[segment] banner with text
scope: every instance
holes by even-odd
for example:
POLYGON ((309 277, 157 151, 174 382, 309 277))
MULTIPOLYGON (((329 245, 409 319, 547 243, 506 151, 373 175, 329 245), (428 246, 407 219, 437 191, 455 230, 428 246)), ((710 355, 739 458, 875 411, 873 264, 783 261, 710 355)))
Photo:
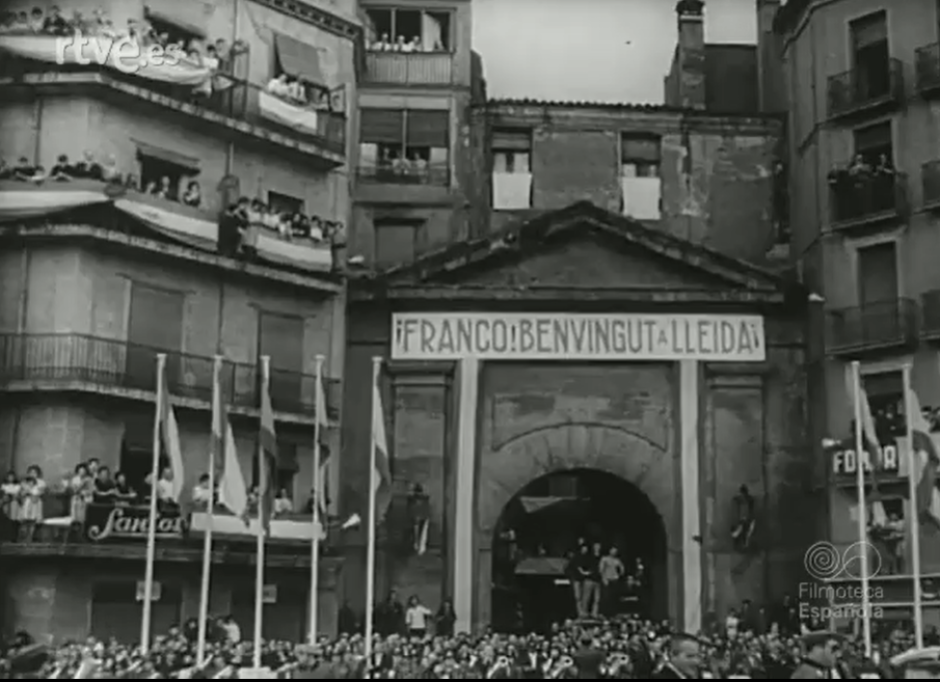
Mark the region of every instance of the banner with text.
MULTIPOLYGON (((97 542, 113 539, 135 539, 146 541, 150 523, 149 508, 136 506, 89 505, 86 511, 85 529, 89 540, 97 542)), ((159 513, 156 522, 156 537, 182 537, 185 527, 185 521, 177 511, 164 510, 159 513)))
POLYGON ((403 313, 393 315, 392 360, 454 360, 471 357, 487 360, 557 360, 618 361, 631 360, 664 361, 687 360, 739 362, 760 362, 766 359, 764 325, 762 316, 731 315, 560 314, 469 313, 403 313))

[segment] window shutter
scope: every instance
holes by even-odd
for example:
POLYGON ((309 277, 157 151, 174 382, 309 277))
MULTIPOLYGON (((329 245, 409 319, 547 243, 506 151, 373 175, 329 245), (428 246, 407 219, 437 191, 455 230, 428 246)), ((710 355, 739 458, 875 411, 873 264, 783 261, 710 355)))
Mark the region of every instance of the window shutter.
POLYGON ((448 111, 409 111, 407 115, 407 146, 444 148, 448 147, 450 117, 448 111))
POLYGON ((531 130, 497 130, 493 132, 492 147, 494 150, 505 151, 530 151, 531 147, 531 130))
POLYGON ((660 160, 660 140, 657 138, 624 136, 622 139, 622 160, 626 162, 641 162, 658 163, 660 160))
POLYGON ((886 42, 888 41, 887 32, 886 14, 883 12, 876 13, 859 19, 851 23, 851 30, 853 37, 856 50, 886 42))
POLYGON ((367 143, 401 144, 402 140, 404 117, 404 112, 400 110, 378 109, 367 109, 360 110, 360 142, 367 143))

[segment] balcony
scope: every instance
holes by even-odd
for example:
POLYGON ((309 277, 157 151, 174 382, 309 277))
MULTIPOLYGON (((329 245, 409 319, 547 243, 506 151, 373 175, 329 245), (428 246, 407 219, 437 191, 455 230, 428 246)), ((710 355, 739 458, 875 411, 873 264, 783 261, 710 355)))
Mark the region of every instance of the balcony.
POLYGON ((917 346, 917 305, 907 298, 887 301, 867 304, 863 306, 827 311, 827 351, 830 355, 841 356, 854 356, 876 351, 917 346))
POLYGON ((448 187, 450 183, 450 172, 449 163, 434 163, 421 167, 399 167, 368 165, 360 165, 357 171, 357 177, 360 182, 380 184, 448 187))
MULTIPOLYGON (((59 490, 45 494, 43 502, 44 521, 31 530, 0 514, 0 543, 4 554, 28 556, 66 556, 75 557, 141 559, 145 557, 149 506, 142 497, 139 502, 116 505, 93 504, 84 506, 84 519, 70 517, 72 509, 70 493, 59 490)), ((187 562, 200 560, 203 550, 202 534, 207 526, 205 511, 183 516, 178 508, 160 509, 157 520, 158 559, 165 561, 187 562)), ((270 565, 285 567, 310 566, 309 545, 313 528, 312 515, 292 514, 272 519, 268 541, 270 565)), ((254 554, 256 514, 247 524, 221 507, 213 515, 213 563, 249 565, 254 554)), ((338 549, 334 534, 329 534, 326 541, 321 541, 321 556, 335 556, 338 549)))
POLYGON ((827 90, 828 96, 828 116, 831 120, 863 114, 871 114, 898 106, 904 99, 903 63, 892 57, 883 73, 872 73, 872 69, 864 70, 858 68, 829 77, 827 90))
POLYGON ((453 83, 453 54, 437 52, 428 53, 414 52, 410 53, 377 51, 369 51, 366 55, 365 82, 388 85, 427 85, 448 86, 453 83))
POLYGON ((832 230, 844 231, 898 220, 906 216, 908 208, 907 193, 907 174, 891 171, 880 172, 875 170, 859 172, 843 169, 837 169, 829 173, 830 202, 831 214, 830 225, 832 230))
POLYGON ((922 318, 921 327, 921 337, 929 341, 936 342, 940 342, 940 290, 934 290, 922 294, 921 305, 922 318))
MULTIPOLYGON (((335 167, 345 162, 346 119, 344 112, 317 111, 315 117, 303 117, 315 122, 310 125, 294 126, 293 117, 272 116, 268 108, 263 106, 265 97, 263 88, 253 83, 228 76, 220 76, 228 86, 203 97, 194 97, 192 86, 150 79, 97 64, 57 64, 48 60, 31 59, 15 55, 5 61, 4 73, 7 77, 0 79, 0 84, 11 87, 21 84, 29 86, 44 85, 57 86, 60 90, 94 86, 105 87, 110 94, 146 100, 225 128, 228 134, 241 134, 266 141, 322 160, 325 167, 335 167)), ((293 107, 303 113, 303 108, 293 107)))
MULTIPOLYGON (((0 390, 15 392, 46 390, 86 391, 142 400, 152 400, 156 385, 155 358, 158 353, 167 353, 167 383, 169 392, 184 406, 196 409, 209 409, 212 397, 213 358, 143 346, 119 340, 72 333, 54 334, 0 334, 0 390)), ((308 374, 272 369, 270 383, 271 406, 283 421, 311 422, 315 419, 316 377, 308 374)), ((259 373, 257 365, 225 361, 222 372, 222 400, 236 413, 255 415, 260 404, 259 373)), ((327 399, 327 414, 335 418, 339 401, 339 381, 326 379, 324 389, 327 399)))
POLYGON ((917 92, 922 96, 928 98, 940 95, 940 42, 917 49, 915 55, 915 72, 916 80, 915 84, 917 92))

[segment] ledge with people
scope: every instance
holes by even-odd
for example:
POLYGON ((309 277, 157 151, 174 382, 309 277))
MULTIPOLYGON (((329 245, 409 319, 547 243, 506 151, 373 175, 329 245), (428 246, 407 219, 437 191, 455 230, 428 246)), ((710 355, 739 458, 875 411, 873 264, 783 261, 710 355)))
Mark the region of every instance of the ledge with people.
MULTIPOLYGON (((124 170, 112 154, 101 158, 89 150, 76 161, 61 153, 48 165, 34 163, 24 157, 11 164, 0 157, 0 224, 44 217, 101 204, 110 204, 161 234, 180 240, 189 245, 235 257, 254 258, 304 270, 323 271, 333 268, 333 246, 346 238, 343 223, 307 213, 300 208, 278 207, 257 198, 242 197, 219 214, 213 212, 200 184, 196 179, 148 174, 143 177, 124 170)), ((142 161, 135 170, 149 170, 142 161)))

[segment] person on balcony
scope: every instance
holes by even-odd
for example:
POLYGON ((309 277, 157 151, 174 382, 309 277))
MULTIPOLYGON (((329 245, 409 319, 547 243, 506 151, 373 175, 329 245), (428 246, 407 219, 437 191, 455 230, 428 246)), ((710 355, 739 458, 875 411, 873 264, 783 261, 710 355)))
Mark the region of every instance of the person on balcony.
POLYGON ((85 522, 87 506, 94 498, 94 481, 89 472, 86 464, 80 463, 75 468, 73 475, 68 482, 67 490, 70 495, 70 515, 73 524, 81 524, 85 522))
POLYGON ((274 514, 276 517, 280 516, 280 517, 292 514, 294 510, 293 502, 287 490, 282 487, 278 492, 274 501, 274 514))
MULTIPOLYGON (((106 466, 100 466, 95 469, 93 500, 95 504, 111 506, 115 504, 116 498, 116 486, 114 480, 112 479, 110 469, 106 466)), ((89 473, 91 473, 91 468, 89 465, 89 473)))
POLYGON ((200 511, 204 511, 208 509, 209 504, 213 499, 214 492, 210 486, 210 478, 208 474, 204 474, 200 476, 199 480, 192 490, 192 499, 194 507, 200 511))
POLYGON ((15 472, 9 471, 0 487, 0 521, 3 525, 3 540, 16 539, 18 531, 21 484, 15 472))
POLYGON ((73 176, 77 178, 96 180, 103 180, 103 169, 95 160, 94 154, 87 149, 83 154, 83 158, 74 168, 73 176))
POLYGON ((21 532, 24 542, 31 542, 34 538, 36 525, 42 522, 44 517, 43 510, 43 499, 46 493, 47 486, 42 474, 42 470, 37 465, 33 465, 28 468, 21 489, 21 507, 20 512, 21 532))
POLYGON ((198 208, 201 204, 201 191, 199 183, 195 181, 190 181, 183 196, 182 201, 185 205, 198 208))
MULTIPOLYGON (((162 510, 168 510, 178 508, 178 501, 176 498, 175 487, 173 479, 173 473, 171 467, 167 466, 162 468, 156 487, 158 507, 162 510)), ((150 476, 148 475, 146 483, 150 484, 150 476)))
POLYGON ((121 505, 131 505, 135 503, 138 497, 137 493, 128 482, 126 476, 123 472, 119 471, 115 474, 115 491, 114 493, 115 503, 121 505))
POLYGON ((271 79, 265 88, 268 93, 280 97, 288 98, 289 88, 289 74, 284 73, 271 79))

